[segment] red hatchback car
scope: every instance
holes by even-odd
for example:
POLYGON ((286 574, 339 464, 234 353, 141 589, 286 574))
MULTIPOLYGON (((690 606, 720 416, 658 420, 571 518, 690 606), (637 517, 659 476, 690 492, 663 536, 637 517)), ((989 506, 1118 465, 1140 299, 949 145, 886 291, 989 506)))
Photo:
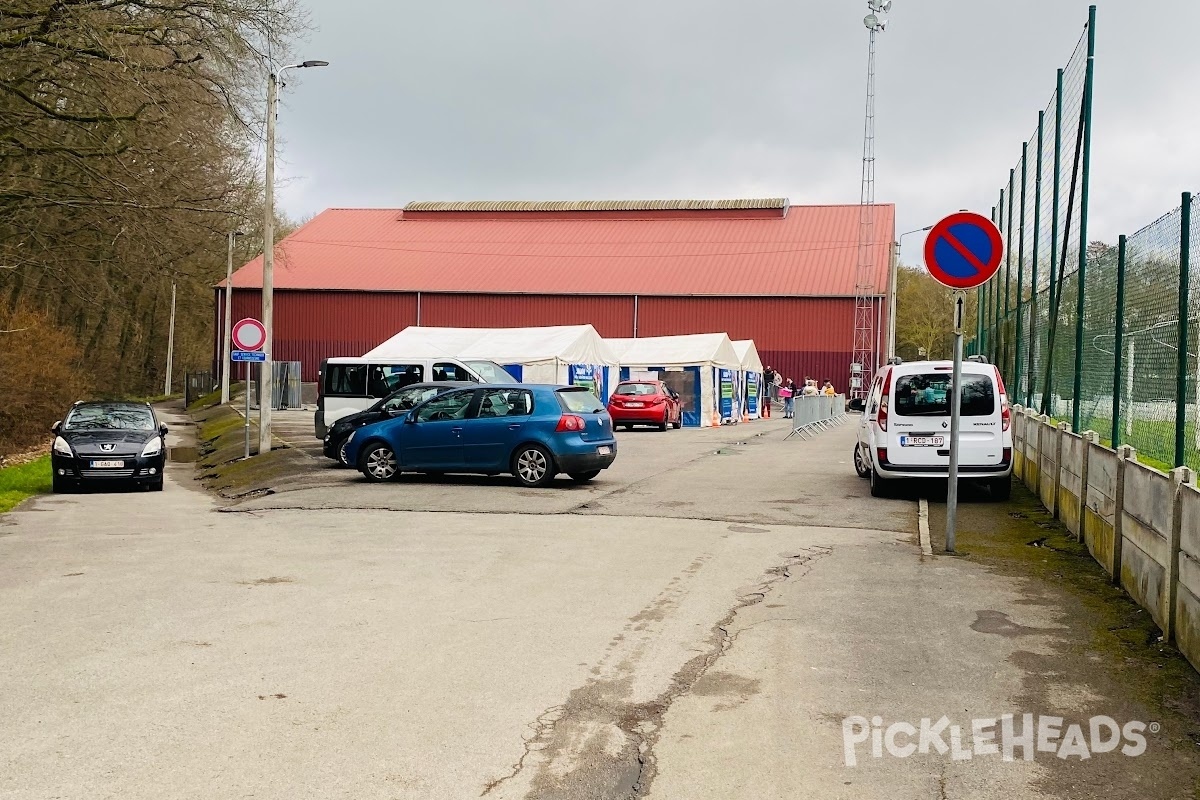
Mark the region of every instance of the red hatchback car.
POLYGON ((664 431, 671 427, 682 428, 681 405, 678 395, 659 381, 624 381, 617 385, 608 403, 607 410, 613 421, 614 428, 621 426, 631 430, 634 425, 652 425, 664 431))

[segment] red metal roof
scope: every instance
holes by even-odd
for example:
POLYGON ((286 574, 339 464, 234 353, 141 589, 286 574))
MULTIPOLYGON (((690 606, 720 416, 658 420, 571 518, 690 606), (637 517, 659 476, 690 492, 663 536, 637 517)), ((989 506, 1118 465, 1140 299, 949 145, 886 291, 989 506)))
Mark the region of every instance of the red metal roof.
MULTIPOLYGON (((406 212, 396 209, 328 209, 278 244, 274 286, 281 289, 490 293, 754 296, 855 296, 861 207, 847 206, 793 206, 764 215, 760 209, 738 217, 737 210, 643 210, 630 219, 629 213, 543 212, 406 212)), ((878 205, 874 213, 872 254, 875 294, 884 294, 894 233, 894 205, 878 205)), ((261 287, 261 256, 234 273, 235 288, 261 287)))

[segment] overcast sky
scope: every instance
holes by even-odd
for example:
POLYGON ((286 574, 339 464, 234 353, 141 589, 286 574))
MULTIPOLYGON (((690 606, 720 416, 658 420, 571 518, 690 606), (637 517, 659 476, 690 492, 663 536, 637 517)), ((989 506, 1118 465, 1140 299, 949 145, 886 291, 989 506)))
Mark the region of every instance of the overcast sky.
MULTIPOLYGON (((611 0, 603 4, 552 0, 307 0, 315 30, 296 55, 333 62, 329 68, 292 73, 280 115, 282 206, 295 219, 329 207, 398 207, 411 200, 712 198, 786 196, 795 204, 859 202, 867 41, 865 0, 611 0)), ((897 0, 878 47, 877 200, 898 206, 898 233, 921 227, 963 207, 988 213, 1053 92, 1056 68, 1065 65, 1086 23, 1088 3, 1080 0, 897 0)), ((1091 236, 1115 241, 1178 205, 1181 191, 1200 188, 1200 115, 1193 64, 1200 5, 1180 0, 1099 2, 1091 236)), ((920 263, 920 236, 905 239, 904 262, 920 263)))

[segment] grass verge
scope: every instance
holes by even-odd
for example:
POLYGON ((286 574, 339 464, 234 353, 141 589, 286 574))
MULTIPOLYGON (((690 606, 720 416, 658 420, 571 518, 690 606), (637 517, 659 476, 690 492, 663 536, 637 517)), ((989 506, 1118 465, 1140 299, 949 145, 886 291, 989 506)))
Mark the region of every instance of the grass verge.
POLYGON ((0 513, 9 511, 25 500, 33 496, 50 492, 52 487, 50 457, 45 456, 21 465, 0 469, 0 513))
MULTIPOLYGON (((252 419, 250 428, 251 458, 244 458, 245 437, 244 418, 229 406, 215 405, 193 411, 192 415, 197 424, 199 476, 206 488, 225 498, 232 499, 271 493, 275 485, 282 479, 304 471, 310 464, 306 455, 288 447, 278 447, 263 455, 257 455, 258 428, 252 419)), ((200 406, 202 398, 193 408, 200 406)))

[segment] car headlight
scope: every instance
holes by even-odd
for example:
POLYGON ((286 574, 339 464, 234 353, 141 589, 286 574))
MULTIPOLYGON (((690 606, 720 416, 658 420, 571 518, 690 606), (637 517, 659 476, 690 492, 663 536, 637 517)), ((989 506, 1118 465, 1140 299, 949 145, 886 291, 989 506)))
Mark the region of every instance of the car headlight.
POLYGON ((162 452, 162 441, 161 437, 154 437, 146 443, 141 453, 141 457, 148 457, 157 455, 162 452))
POLYGON ((59 455, 70 457, 74 456, 72 450, 68 442, 61 436, 57 436, 53 444, 53 452, 59 455))

